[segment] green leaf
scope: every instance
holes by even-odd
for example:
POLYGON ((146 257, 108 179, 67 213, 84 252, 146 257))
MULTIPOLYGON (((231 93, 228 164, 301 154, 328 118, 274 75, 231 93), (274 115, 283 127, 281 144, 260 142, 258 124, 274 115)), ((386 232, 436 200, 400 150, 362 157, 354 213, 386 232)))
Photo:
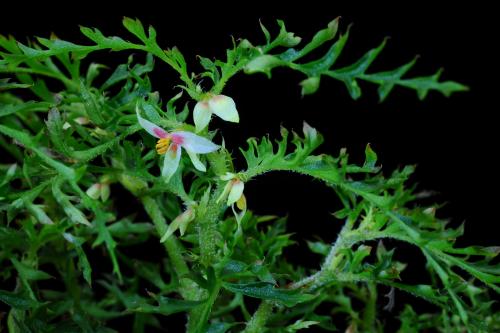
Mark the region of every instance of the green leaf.
POLYGON ((17 167, 18 167, 17 163, 14 163, 9 166, 1 182, 0 183, 0 188, 8 184, 14 177, 16 173, 17 167))
POLYGON ((240 293, 247 296, 256 298, 276 301, 283 304, 288 307, 291 307, 299 303, 305 302, 313 299, 316 296, 309 294, 303 294, 296 290, 291 290, 274 288, 273 283, 262 282, 240 283, 242 284, 223 282, 222 286, 226 289, 235 293, 240 293))
POLYGON ((279 22, 281 27, 279 36, 271 43, 269 31, 260 24, 266 37, 267 44, 260 52, 250 58, 244 67, 245 73, 250 74, 261 72, 265 74, 270 78, 272 70, 277 67, 286 67, 304 74, 308 77, 300 83, 302 87, 302 95, 315 93, 319 86, 321 76, 327 76, 343 82, 352 98, 357 100, 363 94, 357 81, 362 80, 379 85, 378 92, 380 101, 384 101, 396 85, 416 90, 420 99, 424 99, 430 90, 437 90, 447 97, 456 92, 467 91, 468 87, 453 81, 438 82, 442 70, 433 75, 406 79, 402 77, 415 65, 416 58, 400 67, 395 69, 374 73, 367 73, 368 68, 378 56, 385 46, 387 38, 379 46, 369 51, 353 64, 337 69, 333 67, 343 50, 349 36, 349 27, 344 35, 342 35, 332 44, 324 55, 318 59, 299 64, 298 60, 328 42, 334 39, 338 30, 338 18, 329 24, 327 28, 318 32, 307 45, 300 50, 290 48, 280 54, 270 54, 275 46, 294 46, 298 40, 294 40, 292 35, 286 31, 283 22, 279 22), (288 37, 295 42, 288 44, 283 42, 288 37))
POLYGON ((120 134, 109 140, 107 140, 103 143, 94 147, 85 150, 73 151, 68 155, 76 159, 80 162, 86 162, 90 161, 99 156, 103 154, 110 149, 114 147, 121 141, 128 136, 133 134, 140 130, 141 128, 139 124, 135 124, 120 132, 120 134))
POLYGON ((36 205, 28 202, 25 202, 25 206, 30 213, 34 216, 36 220, 42 224, 48 225, 53 224, 52 220, 45 212, 41 207, 40 205, 36 205))
POLYGON ((61 188, 63 180, 61 178, 57 178, 52 184, 52 192, 55 200, 56 200, 70 220, 72 222, 78 224, 83 224, 87 226, 91 227, 92 225, 87 219, 83 213, 71 203, 67 195, 62 192, 61 188))
POLYGON ((419 99, 424 100, 430 90, 435 90, 440 92, 448 98, 453 92, 461 92, 470 90, 468 87, 462 84, 452 81, 448 81, 440 82, 438 81, 442 73, 442 68, 433 75, 425 77, 419 77, 410 79, 406 79, 399 82, 400 85, 406 87, 416 90, 418 95, 419 99))
POLYGON ((45 272, 35 269, 21 262, 14 258, 11 258, 11 261, 14 266, 18 272, 21 278, 29 281, 30 280, 43 280, 52 278, 53 277, 45 272))
POLYGON ((162 296, 156 297, 157 305, 151 305, 144 302, 140 302, 135 308, 135 306, 129 309, 136 312, 149 313, 155 313, 165 315, 169 315, 175 313, 187 311, 197 307, 205 302, 204 300, 200 301, 195 301, 175 299, 162 296))
POLYGON ((252 74, 260 72, 266 74, 271 79, 271 70, 277 67, 286 65, 286 62, 282 61, 277 57, 270 55, 262 55, 247 63, 245 67, 245 73, 252 74))
POLYGON ((84 104, 87 117, 94 123, 101 126, 104 122, 104 109, 98 100, 97 96, 91 90, 87 88, 87 87, 82 80, 80 83, 80 91, 82 99, 84 104))
POLYGON ((323 141, 323 137, 312 128, 309 131, 316 133, 315 135, 308 137, 300 138, 295 132, 292 142, 295 147, 293 152, 287 154, 288 142, 288 131, 282 127, 281 131, 282 139, 274 143, 266 137, 262 138, 259 143, 255 138, 247 139, 248 149, 240 149, 247 163, 248 168, 244 175, 245 178, 250 178, 256 175, 275 170, 283 170, 301 172, 305 173, 314 172, 315 167, 308 164, 307 159, 308 155, 312 153, 323 141))
POLYGON ((31 84, 26 84, 20 83, 10 82, 10 79, 6 78, 7 79, 0 79, 0 92, 13 89, 23 88, 27 88, 31 87, 31 84))
POLYGON ((91 47, 87 48, 91 50, 96 50, 100 48, 103 49, 110 49, 113 51, 119 51, 129 49, 136 49, 138 48, 135 44, 124 41, 121 37, 105 37, 99 29, 93 29, 85 27, 80 27, 80 31, 88 38, 98 45, 91 47))
POLYGON ((266 45, 270 44, 271 40, 271 36, 268 30, 261 21, 259 21, 261 29, 265 37, 266 43, 266 45))
POLYGON ((66 141, 64 136, 63 123, 60 112, 57 108, 51 108, 48 113, 48 116, 46 122, 47 129, 49 133, 50 138, 55 147, 59 152, 68 156, 71 155, 71 149, 66 145, 66 141))
POLYGON ((126 17, 124 17, 123 22, 124 27, 130 32, 132 33, 142 41, 144 42, 147 38, 144 28, 141 22, 137 19, 134 20, 130 18, 126 17))
POLYGON ((294 47, 295 46, 301 42, 301 38, 286 30, 285 24, 282 20, 278 20, 277 22, 280 27, 280 31, 278 36, 274 42, 272 43, 278 46, 290 47, 294 47))
POLYGON ((22 44, 18 42, 18 45, 23 54, 29 59, 44 59, 53 56, 66 53, 75 52, 82 54, 89 53, 92 49, 87 46, 78 45, 71 42, 66 41, 58 39, 53 39, 51 40, 42 38, 38 38, 38 41, 43 45, 47 47, 47 49, 33 48, 22 44))
POLYGON ((25 295, 20 293, 16 293, 3 290, 0 290, 0 300, 8 305, 13 308, 23 310, 27 310, 38 307, 41 304, 25 295))
POLYGON ((122 277, 115 249, 116 247, 116 243, 111 234, 106 224, 106 215, 101 209, 98 205, 97 201, 91 199, 83 194, 82 195, 87 203, 86 203, 93 211, 95 215, 95 225, 97 228, 98 235, 91 247, 99 246, 98 245, 104 242, 108 251, 110 255, 113 267, 113 271, 118 277, 121 282, 122 277))
POLYGON ((326 256, 329 252, 331 248, 331 246, 320 241, 313 242, 309 241, 307 241, 307 244, 310 250, 314 253, 315 253, 326 256))
POLYGON ((368 68, 385 46, 387 41, 385 39, 379 46, 369 51, 361 58, 356 62, 351 65, 333 71, 329 71, 324 74, 343 81, 347 88, 350 94, 353 99, 358 99, 361 95, 361 90, 356 80, 357 77, 363 76, 368 68))
POLYGON ((365 161, 363 167, 372 169, 375 168, 375 165, 377 161, 377 155, 372 149, 370 144, 369 143, 366 147, 365 152, 365 161))
POLYGON ((371 251, 371 247, 369 246, 362 245, 354 252, 353 257, 350 263, 349 269, 354 272, 358 272, 361 268, 363 260, 368 256, 370 255, 371 251))
POLYGON ((400 83, 402 78, 414 65, 416 63, 417 57, 413 60, 405 64, 400 67, 393 70, 376 73, 365 76, 366 80, 380 85, 378 89, 379 99, 381 102, 385 100, 394 87, 396 85, 400 83))
POLYGON ((294 61, 299 59, 303 57, 319 47, 325 43, 335 38, 338 30, 338 25, 339 19, 337 18, 329 23, 326 28, 317 32, 309 43, 305 46, 300 51, 296 52, 291 52, 289 51, 282 54, 281 56, 284 60, 289 61, 294 61), (294 56, 290 56, 291 53, 294 56))
POLYGON ((137 64, 131 68, 133 57, 129 57, 129 62, 126 64, 122 64, 116 67, 115 71, 111 75, 101 86, 101 90, 105 90, 118 83, 124 80, 129 79, 135 76, 139 77, 145 74, 150 72, 154 69, 154 65, 153 56, 148 52, 146 59, 146 64, 137 64))
POLYGON ((214 323, 210 325, 206 331, 206 333, 225 333, 231 328, 235 326, 239 325, 239 323, 229 323, 217 322, 219 323, 214 323))
POLYGON ((92 269, 89 262, 84 250, 82 246, 84 239, 76 237, 68 233, 63 233, 63 237, 69 242, 74 245, 78 258, 79 269, 83 271, 83 276, 86 282, 91 286, 92 282, 91 277, 92 269))
POLYGON ((287 332, 295 332, 299 330, 305 329, 311 327, 311 326, 319 324, 321 322, 315 321, 306 321, 299 319, 293 324, 286 327, 285 330, 287 332))
POLYGON ((389 282, 384 281, 384 284, 386 284, 407 292, 413 295, 424 299, 429 302, 433 303, 442 307, 446 307, 445 306, 447 299, 445 296, 441 295, 441 291, 437 289, 430 285, 409 285, 391 281, 389 282))
POLYGON ((67 179, 74 179, 75 173, 73 169, 59 162, 48 156, 45 152, 38 148, 31 137, 27 134, 23 132, 7 127, 3 125, 0 125, 0 133, 10 137, 18 141, 31 150, 46 163, 60 173, 64 177, 67 179))

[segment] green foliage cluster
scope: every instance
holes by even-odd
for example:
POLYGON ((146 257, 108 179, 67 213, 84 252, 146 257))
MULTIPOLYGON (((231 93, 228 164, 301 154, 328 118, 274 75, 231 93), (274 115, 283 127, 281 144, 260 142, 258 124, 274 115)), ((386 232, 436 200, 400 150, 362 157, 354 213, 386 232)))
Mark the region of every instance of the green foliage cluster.
MULTIPOLYGON (((9 307, 2 324, 7 332, 114 332, 109 323, 123 317, 133 318, 133 332, 145 332, 147 327, 161 327, 162 317, 186 312, 186 332, 294 332, 307 329, 354 332, 383 332, 381 286, 401 290, 429 303, 429 311, 419 313, 408 303, 398 317, 401 324, 399 332, 421 332, 431 328, 443 332, 499 332, 500 318, 492 299, 500 290, 500 267, 493 261, 500 248, 459 247, 454 244, 464 228, 452 229, 435 214, 439 206, 424 204, 413 186, 406 185, 415 168, 407 166, 384 177, 377 162, 377 155, 368 144, 363 165, 351 164, 344 149, 336 156, 315 153, 324 138, 306 123, 302 135, 282 128, 279 140, 251 138, 240 151, 248 166, 242 170, 235 170, 232 161, 235 156, 224 147, 201 157, 208 165, 206 173, 198 171, 183 154, 179 169, 168 181, 157 174, 160 157, 154 150, 154 141, 137 122, 136 108, 149 120, 168 130, 193 131, 188 104, 180 107, 181 93, 166 101, 155 92, 147 75, 154 70, 154 58, 161 60, 179 74, 181 89, 196 102, 220 94, 231 77, 240 72, 270 74, 274 67, 285 67, 303 73, 302 94, 314 94, 323 78, 341 80, 354 100, 361 95, 359 79, 378 85, 380 100, 384 100, 396 85, 415 90, 423 100, 431 89, 447 95, 468 89, 459 83, 438 81, 440 72, 427 77, 403 78, 415 61, 392 70, 372 74, 368 68, 385 46, 384 42, 347 67, 333 68, 349 36, 349 30, 337 38, 338 20, 334 20, 305 44, 279 21, 279 34, 275 37, 261 24, 265 43, 259 46, 245 39, 234 41, 224 61, 200 57, 202 73, 189 73, 183 54, 176 48, 165 50, 156 43, 156 32, 151 26, 146 30, 139 21, 125 18, 123 24, 136 41, 106 35, 97 29, 80 28, 91 43, 85 46, 54 38, 39 38, 26 46, 11 37, 0 37, 0 146, 14 163, 0 165, 0 301, 9 307), (296 266, 281 254, 295 241, 287 231, 285 218, 255 215, 250 211, 239 211, 222 200, 229 181, 247 182, 270 171, 289 171, 311 176, 335 191, 343 207, 334 216, 344 225, 335 242, 308 241, 309 249, 325 258, 315 271, 296 266), (424 256, 430 283, 416 285, 403 282, 400 275, 408 264, 395 259, 396 248, 386 249, 385 238, 414 245, 424 256), (103 64, 86 62, 90 53, 102 50, 145 52, 144 64, 132 57, 109 74, 103 64), (145 253, 163 237, 164 258, 154 261, 133 256, 138 246, 145 253), (123 192, 129 192, 137 212, 127 216, 121 209, 123 192), (305 56, 326 46, 326 53, 314 61, 300 62, 305 56), (198 83, 206 77, 214 84, 205 92, 198 83), (194 216, 181 215, 187 208, 194 216), (257 299, 261 304, 251 313, 257 299)), ((203 130, 200 135, 217 141, 216 131, 203 130)))

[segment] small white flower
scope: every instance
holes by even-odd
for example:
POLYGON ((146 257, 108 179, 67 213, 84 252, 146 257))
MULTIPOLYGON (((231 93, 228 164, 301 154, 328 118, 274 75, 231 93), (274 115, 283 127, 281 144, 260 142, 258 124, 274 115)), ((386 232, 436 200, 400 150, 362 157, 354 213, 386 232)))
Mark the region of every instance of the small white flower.
POLYGON ((139 109, 137 106, 136 111, 139 124, 151 135, 159 139, 156 145, 156 149, 159 155, 165 155, 162 171, 162 176, 164 176, 169 180, 176 171, 179 165, 182 147, 187 152, 195 168, 200 171, 205 172, 207 167, 199 160, 197 154, 206 154, 215 151, 221 147, 207 139, 190 132, 180 131, 169 133, 165 130, 151 122, 141 117, 139 113, 139 109))
POLYGON ((100 198, 102 202, 106 202, 109 198, 110 194, 110 188, 109 183, 100 181, 102 182, 96 183, 95 183, 88 188, 86 192, 86 194, 90 197, 95 200, 97 200, 100 198))
POLYGON ((209 100, 200 101, 196 104, 193 112, 193 116, 196 129, 196 132, 200 132, 206 127, 210 121, 212 114, 214 114, 226 121, 238 123, 239 121, 239 116, 234 100, 230 97, 223 95, 217 95, 207 99, 209 100))
POLYGON ((95 183, 89 187, 86 192, 87 195, 93 199, 96 200, 100 197, 101 193, 101 184, 99 183, 95 183))
POLYGON ((242 211, 246 211, 246 199, 244 195, 244 182, 240 180, 238 176, 232 173, 226 173, 225 175, 221 176, 221 180, 227 181, 224 189, 222 193, 219 197, 217 201, 219 202, 227 197, 226 205, 233 206, 236 202, 236 206, 242 211))

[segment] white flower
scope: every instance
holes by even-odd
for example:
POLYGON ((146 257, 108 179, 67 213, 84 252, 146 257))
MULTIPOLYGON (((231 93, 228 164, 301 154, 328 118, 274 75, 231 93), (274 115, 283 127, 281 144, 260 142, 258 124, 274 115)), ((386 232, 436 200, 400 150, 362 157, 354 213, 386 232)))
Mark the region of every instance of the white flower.
POLYGON ((86 192, 86 194, 90 197, 95 200, 101 199, 101 201, 105 202, 109 199, 110 193, 110 188, 109 183, 105 182, 98 182, 100 183, 95 183, 88 188, 86 192))
POLYGON ((239 116, 234 100, 230 97, 223 95, 217 95, 207 99, 209 100, 200 101, 196 104, 193 112, 193 116, 196 129, 196 132, 200 132, 207 126, 210 121, 212 114, 214 114, 226 121, 238 123, 239 121, 239 116))
POLYGON ((139 124, 151 135, 159 139, 156 145, 157 154, 165 155, 161 174, 169 180, 178 168, 181 154, 182 147, 187 152, 195 168, 200 171, 205 172, 207 167, 199 160, 197 154, 206 154, 215 151, 220 147, 207 139, 190 132, 180 131, 169 133, 165 130, 151 122, 141 117, 139 113, 139 109, 137 106, 136 111, 139 124))
POLYGON ((239 179, 238 176, 232 173, 228 173, 220 177, 223 180, 227 181, 224 189, 221 195, 219 196, 218 201, 223 200, 227 195, 227 199, 226 204, 229 206, 233 206, 236 202, 236 206, 242 211, 246 211, 246 199, 243 193, 244 191, 244 182, 239 179))

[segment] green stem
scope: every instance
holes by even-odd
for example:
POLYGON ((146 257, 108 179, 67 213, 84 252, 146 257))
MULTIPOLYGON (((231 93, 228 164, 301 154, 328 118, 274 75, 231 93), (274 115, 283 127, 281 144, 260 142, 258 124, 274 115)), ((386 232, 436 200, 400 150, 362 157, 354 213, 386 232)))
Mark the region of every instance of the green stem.
POLYGON ((377 291, 376 284, 372 281, 366 283, 367 288, 368 292, 365 309, 363 315, 363 319, 362 324, 366 332, 375 332, 376 318, 376 311, 377 291))
MULTIPOLYGON (((216 300, 221 288, 221 282, 217 277, 217 281, 214 287, 211 291, 206 302, 198 307, 192 310, 189 315, 187 326, 187 333, 198 333, 205 332, 208 320, 209 320, 213 305, 216 300)), ((199 298, 204 297, 204 294, 200 294, 199 298)))
POLYGON ((323 284, 325 279, 330 279, 332 274, 335 270, 342 260, 343 256, 338 254, 339 250, 347 246, 351 246, 354 244, 351 240, 346 237, 346 235, 351 229, 351 225, 348 221, 342 229, 339 234, 335 242, 331 247, 329 252, 324 261, 320 270, 314 274, 294 283, 290 287, 290 289, 297 289, 307 285, 309 289, 315 289, 323 284))
POLYGON ((250 320, 247 324, 246 328, 241 333, 259 333, 263 331, 266 323, 268 319, 272 313, 273 304, 269 301, 263 301, 255 312, 250 320))
MULTIPOLYGON (((182 255, 183 250, 181 245, 175 236, 171 235, 163 244, 169 256, 175 271, 180 280, 180 294, 186 299, 196 299, 199 294, 199 289, 194 282, 184 277, 188 275, 190 271, 182 255)), ((147 213, 151 218, 160 237, 165 234, 168 226, 156 201, 152 198, 148 196, 143 196, 141 200, 147 213)))
POLYGON ((211 194, 209 202, 204 213, 202 213, 198 220, 199 230, 199 239, 201 263, 207 267, 213 265, 217 258, 217 243, 218 235, 216 226, 222 211, 224 203, 223 200, 217 202, 220 195, 223 189, 219 185, 216 190, 211 194))

